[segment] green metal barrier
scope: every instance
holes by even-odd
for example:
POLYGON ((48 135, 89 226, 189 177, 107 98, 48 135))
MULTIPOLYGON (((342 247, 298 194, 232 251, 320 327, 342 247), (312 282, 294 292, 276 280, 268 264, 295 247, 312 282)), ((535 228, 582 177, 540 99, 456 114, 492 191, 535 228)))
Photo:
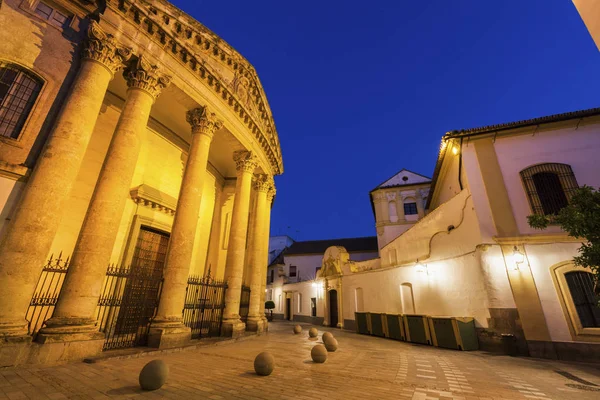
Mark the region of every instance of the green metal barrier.
POLYGON ((404 341, 405 340, 404 325, 402 319, 402 315, 396 314, 385 314, 386 321, 387 325, 387 334, 386 336, 392 339, 404 341))
POLYGON ((429 324, 433 345, 439 347, 461 350, 478 350, 478 342, 475 328, 474 319, 469 317, 436 317, 429 317, 429 324))
POLYGON ((406 337, 406 341, 415 343, 426 344, 430 345, 432 343, 430 333, 429 326, 426 315, 403 315, 406 337))
POLYGON ((368 334, 370 333, 368 327, 367 317, 367 313, 363 312, 355 312, 355 317, 357 333, 362 334, 368 334))
POLYGON ((368 313, 370 314, 371 322, 371 334, 377 336, 381 337, 385 337, 383 321, 382 314, 380 313, 368 313))

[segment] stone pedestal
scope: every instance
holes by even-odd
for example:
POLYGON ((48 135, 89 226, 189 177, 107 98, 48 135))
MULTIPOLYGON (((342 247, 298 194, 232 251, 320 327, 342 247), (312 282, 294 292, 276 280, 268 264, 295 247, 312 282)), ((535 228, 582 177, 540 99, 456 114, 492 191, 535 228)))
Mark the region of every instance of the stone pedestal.
POLYGON ((222 126, 222 122, 216 118, 216 114, 209 112, 204 106, 187 112, 187 121, 192 125, 192 139, 180 190, 176 211, 171 234, 168 252, 165 263, 164 280, 157 316, 151 326, 149 346, 161 348, 177 346, 191 340, 191 329, 183 325, 182 312, 185 301, 185 296, 198 220, 210 146, 214 133, 222 126))
POLYGON ((40 156, 15 211, 0 247, 0 338, 27 335, 27 323, 25 315, 34 290, 54 238, 77 176, 97 119, 108 85, 114 74, 130 56, 130 50, 119 47, 115 39, 101 31, 97 23, 91 20, 86 43, 82 55, 83 61, 45 147, 40 156))
POLYGON ((86 334, 92 341, 98 330, 95 314, 101 289, 129 192, 132 179, 154 99, 169 82, 167 78, 159 74, 156 67, 139 58, 129 64, 124 74, 129 87, 125 104, 113 136, 88 209, 53 316, 40 331, 38 338, 39 342, 58 341, 71 341, 74 334, 78 337, 86 334))
POLYGON ((253 172, 257 165, 256 157, 251 152, 243 151, 234 152, 234 158, 238 174, 237 178, 236 187, 226 262, 225 278, 228 286, 225 296, 225 306, 221 331, 222 335, 235 337, 241 335, 245 329, 245 325, 240 319, 239 311, 246 245, 251 184, 253 172))

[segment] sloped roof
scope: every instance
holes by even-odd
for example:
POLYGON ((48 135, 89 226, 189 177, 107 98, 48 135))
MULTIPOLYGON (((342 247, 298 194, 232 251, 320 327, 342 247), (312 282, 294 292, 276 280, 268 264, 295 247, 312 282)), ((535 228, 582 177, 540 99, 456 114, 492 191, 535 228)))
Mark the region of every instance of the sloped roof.
POLYGON ((403 169, 398 172, 380 184, 375 188, 372 191, 382 188, 398 187, 402 186, 406 186, 431 182, 431 178, 425 176, 421 174, 416 173, 407 169, 403 169))
POLYGON ((368 237, 351 238, 329 239, 325 240, 303 241, 294 242, 292 245, 283 252, 286 255, 319 254, 325 253, 326 249, 332 246, 342 246, 349 252, 374 252, 378 251, 377 236, 370 236, 368 237))
POLYGON ((593 116, 600 115, 600 108, 593 108, 563 113, 523 120, 474 128, 450 131, 443 136, 434 171, 431 187, 431 192, 425 208, 429 208, 437 183, 447 148, 447 140, 467 138, 473 136, 494 133, 512 129, 538 125, 548 123, 552 123, 593 116))

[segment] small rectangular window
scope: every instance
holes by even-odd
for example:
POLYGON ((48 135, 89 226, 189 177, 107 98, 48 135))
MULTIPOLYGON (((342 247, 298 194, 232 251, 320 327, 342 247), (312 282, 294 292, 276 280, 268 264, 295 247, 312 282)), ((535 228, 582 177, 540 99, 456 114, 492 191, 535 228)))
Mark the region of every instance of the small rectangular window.
POLYGON ((291 277, 296 277, 297 275, 297 267, 295 266, 290 266, 289 275, 291 277))
POLYGON ((415 202, 410 202, 412 203, 404 203, 404 214, 407 215, 414 215, 418 214, 417 205, 415 202))
POLYGON ((317 315, 317 309, 316 305, 317 303, 317 299, 313 297, 312 299, 311 297, 311 316, 316 317, 317 315))
POLYGON ((68 27, 70 23, 71 17, 65 13, 54 8, 40 1, 36 7, 35 13, 42 18, 46 20, 53 25, 59 27, 63 28, 68 27))
POLYGON ((272 269, 271 268, 269 278, 269 282, 267 283, 273 283, 274 279, 274 269, 272 269))

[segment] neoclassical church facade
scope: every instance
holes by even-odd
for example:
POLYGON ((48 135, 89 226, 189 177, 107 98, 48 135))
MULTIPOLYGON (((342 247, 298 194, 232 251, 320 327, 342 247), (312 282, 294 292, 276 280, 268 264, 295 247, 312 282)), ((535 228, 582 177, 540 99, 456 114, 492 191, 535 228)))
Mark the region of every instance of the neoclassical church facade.
POLYGON ((245 330, 264 331, 264 295, 268 250, 270 210, 275 193, 273 177, 283 172, 280 144, 266 96, 255 70, 246 59, 211 31, 165 0, 4 0, 0 5, 0 179, 0 366, 33 362, 52 362, 95 355, 104 349, 143 344, 155 347, 170 347, 186 343, 194 335, 238 336, 245 330))

